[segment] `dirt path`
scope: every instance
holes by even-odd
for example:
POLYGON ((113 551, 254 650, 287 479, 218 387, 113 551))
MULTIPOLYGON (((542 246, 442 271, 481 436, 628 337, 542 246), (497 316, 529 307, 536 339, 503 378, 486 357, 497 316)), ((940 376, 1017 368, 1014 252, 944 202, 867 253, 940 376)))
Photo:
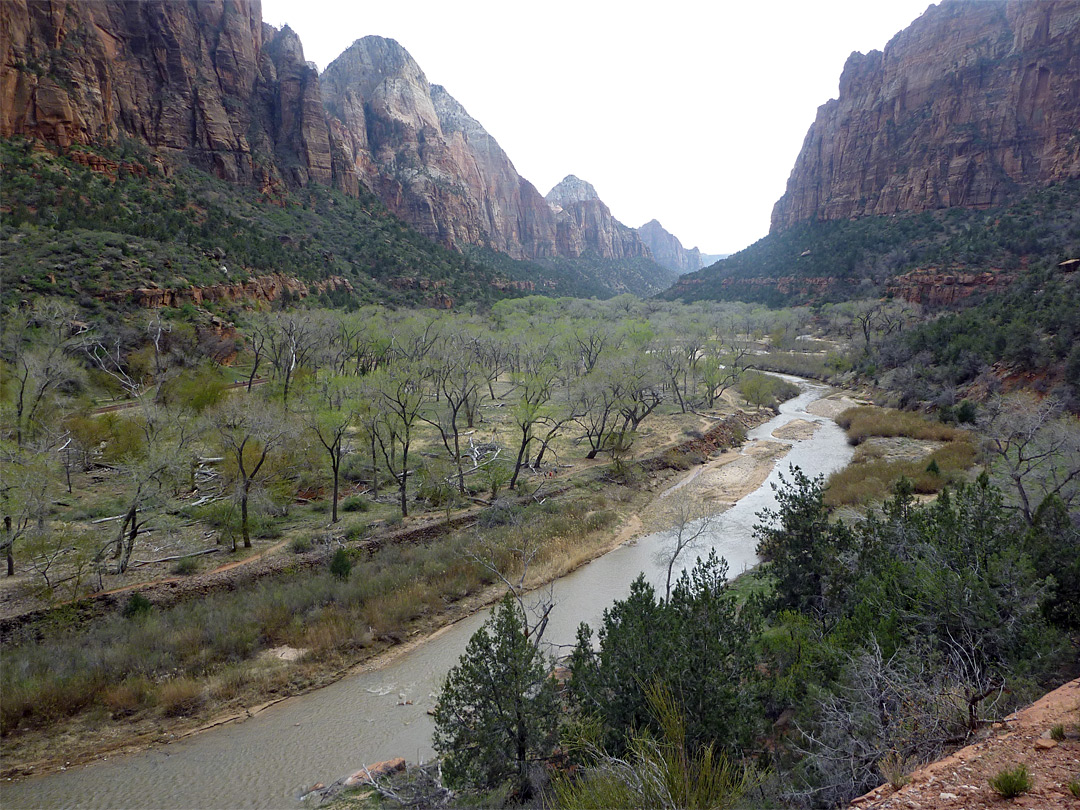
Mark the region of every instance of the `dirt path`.
POLYGON ((987 731, 981 740, 914 772, 908 784, 897 790, 886 784, 851 802, 850 807, 862 810, 1000 810, 1007 807, 1046 810, 1054 808, 1080 808, 1080 799, 1069 793, 1068 782, 1080 779, 1080 678, 1044 696, 1031 705, 1014 713, 987 731), (1034 781, 1033 789, 1013 799, 1004 799, 991 789, 988 780, 1003 770, 1022 765, 1026 766, 1034 781), (1067 737, 1060 741, 1051 740, 1051 728, 1062 725, 1067 737))

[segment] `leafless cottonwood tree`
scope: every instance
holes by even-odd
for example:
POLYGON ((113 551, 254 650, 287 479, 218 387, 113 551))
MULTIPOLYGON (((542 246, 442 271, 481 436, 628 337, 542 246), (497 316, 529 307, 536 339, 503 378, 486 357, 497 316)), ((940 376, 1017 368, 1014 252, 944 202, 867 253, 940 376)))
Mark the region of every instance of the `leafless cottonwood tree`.
POLYGON ((992 398, 987 404, 980 424, 995 476, 1007 482, 1007 489, 1015 493, 1020 512, 1030 526, 1041 501, 1054 494, 1069 508, 1080 500, 1080 420, 1066 411, 1060 401, 1052 397, 1038 398, 1033 394, 1016 393, 992 398))
MULTIPOLYGON (((249 521, 249 503, 253 490, 279 471, 275 457, 283 450, 294 434, 293 423, 280 407, 268 402, 254 402, 248 397, 230 397, 206 414, 206 427, 211 439, 217 442, 229 460, 232 471, 233 496, 241 510, 241 530, 244 548, 251 548, 249 521)), ((236 551, 236 540, 234 535, 231 550, 236 551)))
POLYGON ((660 546, 653 554, 654 561, 666 569, 665 601, 670 598, 672 580, 676 565, 685 554, 702 547, 717 525, 718 517, 708 503, 687 493, 682 488, 668 493, 664 498, 673 504, 670 527, 660 533, 660 546))

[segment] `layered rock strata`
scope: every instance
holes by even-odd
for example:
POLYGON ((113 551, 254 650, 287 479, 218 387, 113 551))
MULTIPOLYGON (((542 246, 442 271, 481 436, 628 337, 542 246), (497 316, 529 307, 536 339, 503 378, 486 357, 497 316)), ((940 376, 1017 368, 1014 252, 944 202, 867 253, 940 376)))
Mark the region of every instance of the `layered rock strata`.
POLYGON ((313 180, 347 190, 356 188, 350 164, 334 162, 331 133, 322 109, 317 70, 305 63, 299 39, 288 27, 280 31, 263 24, 258 0, 206 0, 196 3, 164 2, 44 2, 40 0, 5 0, 0 6, 0 135, 37 137, 61 145, 115 143, 126 136, 158 150, 175 152, 228 180, 253 182, 266 188, 283 181, 301 186, 313 180))
POLYGON ((635 231, 614 218, 606 204, 600 199, 592 185, 573 175, 568 175, 544 197, 556 217, 556 248, 559 256, 577 258, 588 252, 603 258, 623 259, 638 258, 652 258, 651 252, 635 231))
MULTIPOLYGON (((173 154, 230 181, 253 183, 269 195, 315 182, 356 195, 365 184, 397 215, 425 235, 448 246, 478 245, 521 259, 575 258, 590 253, 602 259, 649 258, 650 251, 632 230, 618 222, 593 192, 553 208, 530 182, 521 177, 497 142, 443 87, 430 84, 417 63, 396 41, 374 36, 358 40, 320 75, 305 59, 300 40, 288 26, 278 30, 262 22, 259 0, 63 2, 59 0, 6 0, 0 6, 0 135, 39 138, 66 148, 75 144, 114 145, 129 139, 149 146, 164 171, 159 156, 173 154)), ((115 174, 121 164, 92 157, 98 170, 115 174)))
POLYGON ((838 97, 821 106, 804 142, 782 198, 776 204, 771 218, 774 232, 805 220, 830 220, 959 206, 980 208, 1000 204, 1024 190, 1080 175, 1080 3, 1076 0, 944 0, 926 12, 879 51, 852 54, 843 69, 838 97))

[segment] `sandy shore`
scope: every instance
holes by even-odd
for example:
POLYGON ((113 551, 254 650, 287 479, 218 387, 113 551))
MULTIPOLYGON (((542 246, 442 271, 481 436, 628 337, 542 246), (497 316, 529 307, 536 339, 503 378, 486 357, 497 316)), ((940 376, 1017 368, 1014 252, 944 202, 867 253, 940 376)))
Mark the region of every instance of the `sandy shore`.
POLYGON ((833 419, 848 408, 869 404, 867 402, 858 400, 841 393, 836 393, 808 404, 806 409, 808 413, 833 419))
POLYGON ((720 513, 727 510, 736 502, 761 486, 768 477, 779 458, 786 453, 790 445, 780 442, 759 440, 746 443, 741 449, 727 451, 691 471, 678 482, 663 492, 641 511, 640 520, 645 534, 669 528, 675 520, 680 501, 688 498, 691 502, 703 504, 712 513, 720 513))

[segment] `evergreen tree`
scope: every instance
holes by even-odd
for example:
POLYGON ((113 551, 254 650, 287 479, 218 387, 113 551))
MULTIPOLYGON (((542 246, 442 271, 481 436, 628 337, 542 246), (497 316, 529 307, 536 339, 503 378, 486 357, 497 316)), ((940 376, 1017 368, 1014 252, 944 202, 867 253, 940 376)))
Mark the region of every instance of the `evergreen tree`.
POLYGON ((511 593, 507 594, 484 625, 473 636, 457 666, 448 673, 435 710, 434 747, 443 757, 443 772, 449 785, 483 790, 508 785, 522 799, 532 794, 530 772, 532 764, 544 760, 552 751, 558 732, 555 680, 550 676, 549 661, 527 636, 525 616, 511 593))

